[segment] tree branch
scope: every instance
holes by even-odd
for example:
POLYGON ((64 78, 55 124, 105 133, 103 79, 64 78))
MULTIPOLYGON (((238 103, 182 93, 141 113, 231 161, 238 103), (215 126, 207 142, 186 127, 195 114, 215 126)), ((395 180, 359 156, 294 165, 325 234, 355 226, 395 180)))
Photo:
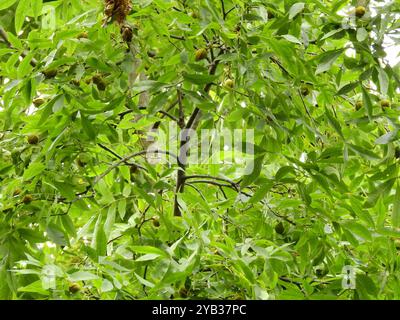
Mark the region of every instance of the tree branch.
MULTIPOLYGON (((181 216, 181 214, 178 202, 178 198, 177 194, 183 192, 184 188, 185 181, 186 157, 186 146, 190 140, 190 136, 186 134, 185 138, 181 136, 181 138, 178 161, 179 168, 177 176, 176 191, 174 202, 174 216, 181 216)), ((200 116, 200 109, 196 106, 184 128, 184 133, 196 128, 195 122, 200 116)), ((213 60, 209 68, 209 74, 213 76, 216 72, 219 62, 218 58, 217 60, 213 60)), ((204 91, 207 93, 209 92, 213 83, 211 82, 204 87, 204 91)), ((224 51, 221 49, 220 54, 224 51)), ((179 96, 178 101, 179 103, 179 96)))
MULTIPOLYGON (((181 216, 181 213, 178 201, 178 196, 176 195, 180 192, 183 192, 185 178, 186 156, 187 158, 186 150, 185 146, 187 142, 188 136, 185 137, 181 136, 180 138, 180 147, 179 151, 178 164, 179 168, 177 174, 176 187, 174 199, 174 216, 181 216)), ((180 90, 178 88, 177 94, 178 98, 179 112, 179 119, 178 124, 181 129, 181 135, 184 133, 182 130, 185 126, 185 118, 183 110, 182 97, 180 90)))

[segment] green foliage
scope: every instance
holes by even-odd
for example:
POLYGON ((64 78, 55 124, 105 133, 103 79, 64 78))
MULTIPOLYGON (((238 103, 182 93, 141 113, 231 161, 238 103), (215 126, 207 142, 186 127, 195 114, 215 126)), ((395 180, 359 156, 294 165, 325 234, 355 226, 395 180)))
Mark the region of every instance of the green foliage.
POLYGON ((398 176, 400 66, 390 66, 385 57, 385 42, 390 37, 398 46, 400 2, 296 0, 259 1, 223 0, 170 1, 150 0, 124 1, 128 15, 109 6, 112 0, 99 7, 99 0, 1 0, 0 11, 0 299, 187 299, 195 298, 240 299, 400 299, 400 188, 398 176), (197 112, 200 116, 196 129, 254 129, 254 170, 248 173, 242 163, 206 165, 151 164, 143 156, 149 127, 167 131, 170 122, 185 126, 197 112), (343 267, 350 266, 355 270, 355 288, 343 287, 343 267), (353 11, 362 4, 366 13, 353 11))

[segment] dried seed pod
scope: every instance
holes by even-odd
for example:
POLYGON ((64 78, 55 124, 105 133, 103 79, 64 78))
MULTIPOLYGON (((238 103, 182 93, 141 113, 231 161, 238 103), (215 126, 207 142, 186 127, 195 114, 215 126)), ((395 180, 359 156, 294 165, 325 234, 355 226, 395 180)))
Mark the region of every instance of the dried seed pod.
POLYGON ((114 3, 112 2, 110 2, 106 4, 104 10, 104 14, 108 17, 112 17, 114 9, 114 3))
POLYGON ((13 193, 13 196, 17 196, 21 194, 22 190, 20 188, 16 188, 13 193))
POLYGON ((92 77, 93 84, 94 83, 96 85, 99 91, 104 91, 106 89, 107 85, 105 81, 101 75, 96 75, 92 77))
POLYGON ((105 0, 104 7, 105 23, 110 20, 116 19, 117 23, 122 25, 125 21, 127 16, 131 10, 132 9, 132 5, 130 0, 105 0))
POLYGON ((49 69, 42 71, 42 72, 46 79, 50 79, 55 77, 57 75, 58 71, 57 69, 49 69))
POLYGON ((127 43, 130 43, 132 41, 133 35, 133 31, 131 27, 125 25, 121 27, 121 32, 123 40, 127 43))
POLYGON ((26 194, 22 200, 23 203, 26 204, 30 204, 33 200, 33 199, 32 195, 28 194, 27 195, 26 194))

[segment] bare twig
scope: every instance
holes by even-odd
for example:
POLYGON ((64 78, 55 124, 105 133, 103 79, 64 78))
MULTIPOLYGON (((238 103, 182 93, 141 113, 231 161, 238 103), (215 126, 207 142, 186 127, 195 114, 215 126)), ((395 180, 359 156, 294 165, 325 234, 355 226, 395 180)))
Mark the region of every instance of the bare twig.
POLYGON ((225 17, 226 18, 231 12, 237 8, 238 7, 234 6, 226 12, 225 17))
POLYGON ((224 21, 226 17, 226 14, 224 0, 220 0, 221 4, 222 11, 223 17, 224 21))
POLYGON ((207 175, 190 175, 185 177, 185 180, 190 179, 195 179, 202 178, 209 179, 226 182, 228 183, 232 186, 237 190, 238 190, 238 184, 235 182, 229 179, 225 178, 218 177, 207 175))
POLYGON ((220 187, 225 187, 235 189, 232 185, 228 184, 225 184, 221 183, 211 180, 194 180, 189 183, 195 184, 198 183, 210 184, 213 185, 220 187))

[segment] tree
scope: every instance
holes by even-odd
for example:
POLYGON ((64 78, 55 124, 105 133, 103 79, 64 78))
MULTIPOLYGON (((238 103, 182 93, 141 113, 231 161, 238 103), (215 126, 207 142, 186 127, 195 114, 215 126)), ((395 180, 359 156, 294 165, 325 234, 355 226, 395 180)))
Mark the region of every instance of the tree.
POLYGON ((399 135, 399 65, 387 61, 387 45, 399 48, 399 2, 297 0, 261 1, 219 0, 191 1, 105 0, 101 8, 96 0, 77 1, 3 0, 0 5, 0 297, 6 299, 130 299, 134 298, 303 299, 399 299, 400 185, 398 181, 399 135), (201 145, 210 145, 212 161, 192 162, 201 145), (229 132, 242 149, 240 153, 220 141, 219 132, 229 132), (177 148, 158 141, 163 136, 176 138, 177 148), (206 143, 197 138, 204 131, 214 133, 206 143), (159 162, 149 159, 149 154, 164 160, 159 162))

